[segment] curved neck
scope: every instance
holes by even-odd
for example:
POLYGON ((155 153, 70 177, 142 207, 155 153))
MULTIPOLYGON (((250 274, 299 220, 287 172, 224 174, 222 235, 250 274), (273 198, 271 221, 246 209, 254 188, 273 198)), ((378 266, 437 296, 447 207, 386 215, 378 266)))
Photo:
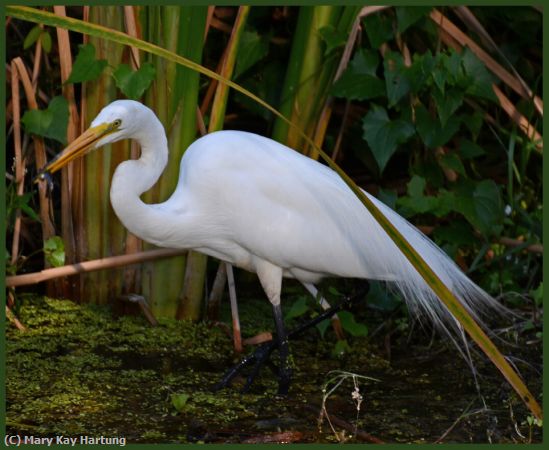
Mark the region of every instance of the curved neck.
POLYGON ((151 243, 160 244, 163 236, 159 236, 159 224, 164 224, 166 212, 157 205, 148 205, 140 199, 141 194, 149 190, 158 180, 168 162, 168 148, 166 136, 162 124, 155 116, 151 115, 146 128, 138 131, 132 136, 141 146, 141 155, 139 159, 125 161, 118 165, 112 179, 110 193, 111 203, 116 214, 127 229, 137 236, 151 243))

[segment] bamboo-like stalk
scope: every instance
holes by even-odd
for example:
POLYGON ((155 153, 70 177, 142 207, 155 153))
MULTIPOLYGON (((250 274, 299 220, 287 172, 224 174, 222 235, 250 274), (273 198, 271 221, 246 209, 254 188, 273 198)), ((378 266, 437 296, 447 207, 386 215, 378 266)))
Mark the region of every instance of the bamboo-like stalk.
MULTIPOLYGON (((188 146, 195 140, 197 127, 196 117, 199 89, 199 74, 162 58, 155 58, 152 62, 156 66, 157 78, 146 96, 146 103, 157 112, 167 131, 170 152, 168 164, 160 180, 144 198, 150 202, 164 201, 171 194, 177 185, 181 157, 188 146)), ((199 63, 202 57, 203 38, 208 8, 204 6, 165 6, 161 7, 148 7, 143 11, 142 26, 148 40, 199 63)), ((163 316, 198 319, 199 312, 182 311, 179 307, 182 290, 198 284, 203 293, 205 267, 194 274, 193 262, 183 256, 169 261, 160 261, 147 265, 145 269, 148 277, 143 284, 143 293, 151 299, 155 315, 163 316)))
MULTIPOLYGON (((54 224, 51 219, 51 201, 48 196, 46 190, 46 186, 39 186, 39 205, 40 209, 39 214, 41 221, 42 233, 42 237, 44 241, 55 235, 55 229, 54 224)), ((24 88, 28 109, 38 109, 38 105, 35 96, 31 80, 23 62, 20 57, 13 59, 13 64, 17 69, 18 73, 18 77, 24 88)), ((42 138, 33 135, 33 141, 35 153, 36 168, 39 169, 46 165, 46 155, 44 143, 42 138)))
MULTIPOLYGON (((127 267, 124 272, 123 277, 123 294, 128 295, 134 294, 141 291, 141 270, 134 267, 127 267)), ((136 20, 137 11, 137 7, 126 5, 124 8, 124 19, 126 30, 129 35, 137 38, 141 38, 141 32, 136 20)), ((141 239, 129 232, 127 232, 125 244, 125 254, 132 254, 142 251, 143 247, 143 243, 141 239)), ((141 66, 141 57, 137 48, 130 46, 131 66, 133 70, 138 70, 141 66)), ((140 153, 137 142, 132 141, 130 144, 130 154, 132 159, 137 159, 140 153)))
MULTIPOLYGON (((319 30, 327 25, 345 33, 349 32, 359 11, 359 7, 351 6, 313 6, 315 7, 301 7, 293 41, 289 64, 282 95, 281 112, 309 135, 315 135, 315 144, 321 144, 330 115, 323 107, 327 99, 328 91, 337 68, 338 60, 337 55, 325 56, 325 46, 320 36, 319 30)), ((317 158, 317 153, 307 146, 297 130, 291 129, 282 120, 276 120, 273 132, 273 138, 286 143, 288 146, 308 152, 312 157, 317 158)))
MULTIPOLYGON (((64 243, 65 257, 67 262, 71 263, 76 261, 76 239, 74 227, 74 219, 73 214, 79 215, 79 204, 75 203, 76 199, 73 194, 72 181, 74 178, 74 166, 80 168, 82 163, 80 161, 75 164, 71 164, 62 170, 61 177, 61 234, 64 243)), ((57 36, 60 67, 61 81, 63 84, 63 95, 68 102, 69 114, 69 120, 67 128, 67 141, 70 142, 78 136, 79 132, 79 116, 75 100, 74 85, 64 83, 68 78, 72 70, 72 59, 70 43, 68 31, 57 27, 56 32, 57 36)), ((80 293, 81 282, 77 285, 63 284, 61 295, 65 297, 73 298, 80 293)), ((66 17, 65 6, 54 6, 54 13, 62 17, 66 17)))
MULTIPOLYGON (((83 175, 84 184, 82 200, 84 221, 79 225, 85 237, 85 246, 82 260, 93 260, 123 253, 126 236, 126 231, 116 217, 109 203, 110 178, 117 164, 130 156, 130 145, 126 140, 112 145, 112 151, 102 152, 93 152, 86 157, 83 175)), ((110 297, 120 295, 122 291, 122 278, 115 272, 101 271, 84 276, 82 301, 98 303, 107 303, 110 297)), ((102 108, 117 97, 116 87, 110 75, 104 72, 98 80, 85 83, 85 109, 82 113, 86 127, 102 108)), ((103 7, 90 6, 89 11, 89 21, 117 29, 122 29, 124 21, 121 8, 115 6, 103 7)), ((118 44, 93 37, 89 37, 89 42, 95 46, 97 59, 106 59, 111 67, 115 67, 123 61, 124 47, 118 44)))
MULTIPOLYGON (((22 156, 21 129, 20 98, 19 76, 16 64, 12 60, 11 65, 11 82, 13 131, 14 151, 15 180, 16 186, 16 195, 21 196, 24 192, 24 169, 25 163, 22 156)), ((21 225, 21 211, 17 209, 15 216, 11 255, 11 264, 15 265, 18 259, 19 247, 19 241, 21 225)))

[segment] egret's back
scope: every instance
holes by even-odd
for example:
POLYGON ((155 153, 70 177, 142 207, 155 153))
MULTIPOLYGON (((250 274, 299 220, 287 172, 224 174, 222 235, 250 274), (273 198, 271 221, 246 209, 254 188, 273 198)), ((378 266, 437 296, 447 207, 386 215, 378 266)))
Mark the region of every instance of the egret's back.
MULTIPOLYGON (((216 234, 216 246, 222 246, 227 260, 254 272, 254 262, 264 260, 282 268, 285 276, 294 277, 306 282, 316 282, 321 278, 330 276, 363 278, 388 281, 401 292, 412 311, 427 314, 436 324, 445 328, 447 320, 454 323, 446 309, 414 268, 341 178, 329 168, 277 142, 251 133, 220 131, 197 140, 187 151, 182 160, 180 182, 174 197, 191 195, 192 209, 200 215, 205 235, 216 234)), ((486 307, 499 307, 495 301, 467 278, 446 254, 408 222, 382 203, 365 193, 421 255, 440 278, 463 302, 473 315, 486 307)))

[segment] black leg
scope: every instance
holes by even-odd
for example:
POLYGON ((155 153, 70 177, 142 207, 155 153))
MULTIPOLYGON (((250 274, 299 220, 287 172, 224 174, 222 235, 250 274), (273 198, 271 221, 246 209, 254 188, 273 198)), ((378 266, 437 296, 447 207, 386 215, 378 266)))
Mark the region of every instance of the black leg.
POLYGON ((288 360, 289 354, 289 347, 288 336, 284 325, 282 312, 280 303, 276 305, 273 305, 273 310, 277 335, 276 336, 278 347, 280 360, 279 373, 279 384, 278 395, 287 395, 291 378, 292 370, 288 360))

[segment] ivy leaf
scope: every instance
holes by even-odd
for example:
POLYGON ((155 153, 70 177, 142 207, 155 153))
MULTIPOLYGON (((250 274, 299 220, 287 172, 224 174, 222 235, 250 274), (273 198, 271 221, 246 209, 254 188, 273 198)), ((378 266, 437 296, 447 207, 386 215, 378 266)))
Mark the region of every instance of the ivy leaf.
POLYGON ((493 90, 492 85, 494 81, 494 77, 490 73, 485 66, 467 46, 462 55, 462 61, 465 72, 469 77, 471 81, 468 85, 466 92, 471 95, 472 95, 496 102, 499 102, 493 90))
POLYGON ((479 224, 479 229, 487 235, 491 233, 501 225, 504 217, 503 212, 503 205, 499 189, 493 180, 484 180, 478 183, 473 193, 473 197, 475 204, 475 209, 479 224))
POLYGON ((127 98, 136 100, 140 98, 155 78, 156 72, 155 67, 150 63, 144 63, 138 70, 134 71, 126 64, 120 64, 114 72, 113 75, 116 85, 124 94, 127 98))
POLYGON ((301 296, 298 300, 293 303, 290 310, 285 316, 285 320, 287 321, 294 318, 298 317, 306 313, 308 309, 309 309, 307 305, 306 298, 301 296))
POLYGON ((358 73, 368 75, 375 76, 380 60, 378 53, 376 51, 367 49, 360 49, 355 55, 349 64, 349 67, 358 73))
POLYGON ((376 53, 370 50, 359 50, 343 74, 334 84, 332 90, 332 94, 337 97, 341 97, 353 100, 364 100, 382 96, 384 92, 384 82, 375 75, 379 62, 379 58, 376 53))
POLYGON ((245 30, 242 35, 241 44, 238 51, 234 76, 237 77, 243 73, 267 55, 269 48, 269 36, 260 36, 257 32, 245 30))
POLYGON ((463 176, 466 176, 465 169, 459 157, 454 153, 446 153, 440 158, 440 162, 443 167, 454 171, 463 176))
POLYGON ((15 195, 13 199, 13 204, 10 209, 14 210, 19 209, 25 213, 28 216, 34 220, 40 222, 40 219, 36 212, 33 210, 29 204, 34 194, 33 192, 28 192, 21 195, 15 195))
POLYGON ((467 139, 461 139, 459 147, 459 153, 463 159, 472 159, 485 154, 484 149, 477 144, 467 139))
POLYGON ((405 30, 425 16, 431 11, 432 7, 428 6, 415 6, 411 7, 396 7, 396 14, 398 26, 397 27, 399 33, 403 33, 405 30))
POLYGON ((372 48, 377 49, 384 43, 392 39, 394 34, 393 29, 392 19, 384 15, 378 14, 372 14, 363 18, 363 28, 366 32, 372 48))
POLYGON ((452 85, 456 85, 460 80, 463 80, 465 75, 464 68, 462 65, 462 56, 453 49, 450 51, 450 55, 442 54, 440 56, 443 66, 447 73, 446 77, 448 83, 452 85))
POLYGON ((529 292, 530 296, 534 299, 535 303, 537 306, 541 306, 543 303, 543 282, 541 282, 538 287, 534 290, 530 290, 529 292))
POLYGON ((78 83, 95 80, 99 77, 107 65, 107 61, 103 59, 99 60, 95 59, 95 47, 91 44, 86 44, 84 45, 79 45, 79 51, 77 55, 70 75, 66 81, 66 83, 78 83))
POLYGON ((455 220, 446 225, 436 227, 433 233, 434 237, 438 240, 447 242, 458 245, 470 245, 475 243, 478 238, 475 237, 470 226, 463 220, 455 220))
POLYGON ((54 139, 63 144, 66 144, 66 137, 69 115, 68 104, 65 98, 61 96, 56 96, 50 102, 46 110, 30 110, 26 111, 21 120, 24 126, 26 131, 42 137, 46 137, 54 139))
POLYGON ((429 49, 428 51, 421 55, 414 55, 412 65, 406 69, 405 75, 410 84, 410 89, 414 92, 419 92, 427 83, 427 82, 432 75, 435 67, 435 61, 429 49))
POLYGON ((386 312, 394 311, 402 302, 397 295, 392 295, 386 285, 379 281, 371 280, 369 283, 370 288, 367 297, 367 306, 386 312))
POLYGON ((322 338, 324 338, 325 333, 330 325, 330 320, 324 320, 322 321, 316 325, 317 330, 318 330, 321 337, 322 338))
POLYGON ((473 139, 477 138, 484 122, 484 116, 480 111, 476 111, 471 114, 465 115, 463 117, 463 122, 468 129, 472 133, 473 139))
POLYGON ((444 93, 437 89, 434 89, 433 94, 433 98, 435 102, 439 116, 442 128, 446 125, 447 121, 452 114, 462 105, 463 101, 463 93, 459 89, 455 88, 451 88, 444 93))
POLYGON ((437 201, 436 197, 428 196, 424 196, 424 193, 426 182, 424 178, 415 174, 407 185, 407 196, 399 198, 398 201, 399 206, 404 208, 403 214, 407 217, 417 214, 423 214, 432 211, 437 205, 437 201))
POLYGON ((434 148, 445 145, 454 135, 459 129, 461 121, 459 117, 454 116, 449 119, 444 126, 436 118, 432 118, 428 111, 422 105, 416 109, 416 127, 419 134, 425 145, 429 148, 434 148))
POLYGON ((338 317, 340 318, 341 324, 344 330, 348 332, 353 336, 357 337, 364 336, 368 336, 368 327, 364 324, 356 322, 354 315, 348 311, 342 311, 338 313, 338 317))
POLYGON ((403 58, 400 54, 393 52, 386 52, 384 60, 384 70, 387 94, 389 106, 394 106, 403 97, 408 94, 411 88, 411 84, 406 72, 408 70, 404 64, 403 58))
POLYGON ((414 134, 414 128, 412 124, 402 119, 390 120, 385 109, 372 104, 372 108, 363 119, 362 125, 363 131, 363 138, 368 142, 381 173, 384 169, 388 161, 395 151, 398 145, 403 143, 414 134))
POLYGON ((345 46, 346 41, 346 37, 344 33, 337 29, 332 25, 328 25, 323 27, 318 30, 320 35, 322 39, 326 45, 325 55, 327 55, 337 48, 345 46))
POLYGON ((61 237, 57 236, 54 236, 45 241, 43 249, 46 259, 53 267, 59 267, 65 265, 65 254, 64 243, 61 237))
POLYGON ((183 393, 172 393, 171 396, 172 405, 173 405, 175 409, 179 412, 184 412, 186 411, 188 407, 187 403, 190 398, 190 395, 183 393))
POLYGON ((501 196, 498 188, 493 180, 484 180, 478 183, 472 183, 462 182, 456 191, 457 192, 455 209, 465 216, 466 219, 485 236, 497 234, 501 231, 501 225, 503 221, 503 206, 501 196))

